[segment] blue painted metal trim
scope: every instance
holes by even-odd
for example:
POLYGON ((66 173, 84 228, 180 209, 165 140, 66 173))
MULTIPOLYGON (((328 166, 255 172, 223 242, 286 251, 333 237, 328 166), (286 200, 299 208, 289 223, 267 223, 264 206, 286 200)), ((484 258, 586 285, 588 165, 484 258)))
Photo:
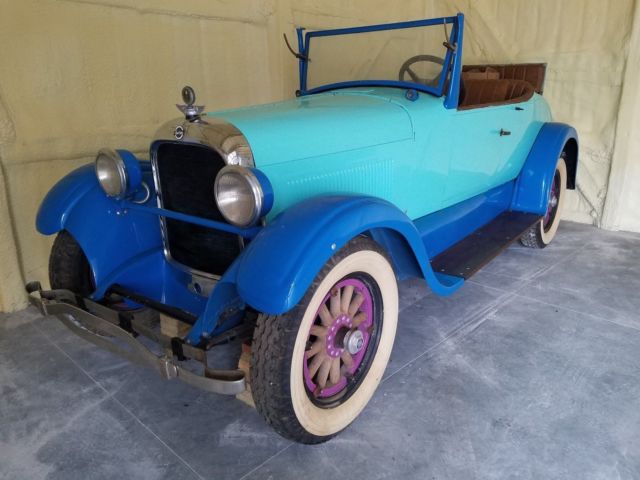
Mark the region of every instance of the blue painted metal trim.
POLYGON ((258 180, 262 189, 263 198, 262 203, 261 211, 259 216, 261 218, 267 215, 273 206, 274 200, 274 193, 272 185, 267 176, 263 172, 256 168, 251 167, 247 167, 255 176, 258 180))
POLYGON ((364 26, 322 30, 308 32, 306 35, 307 43, 309 38, 318 37, 363 33, 369 32, 420 27, 454 23, 458 18, 454 16, 449 17, 442 17, 409 21, 381 24, 370 25, 364 26))
MULTIPOLYGON (((464 15, 460 13, 456 16, 457 20, 454 26, 454 31, 452 31, 452 36, 455 40, 450 41, 456 45, 456 54, 453 58, 453 64, 451 70, 451 76, 448 91, 444 103, 445 108, 450 109, 454 109, 458 108, 462 65, 463 38, 464 26, 464 15)), ((446 75, 441 76, 446 78, 446 75)))
POLYGON ((515 186, 515 181, 511 181, 464 201, 413 221, 421 236, 429 257, 432 258, 463 239, 474 231, 490 222, 505 210, 509 210, 515 186))
MULTIPOLYGON (((299 60, 299 80, 300 90, 306 89, 306 61, 301 58, 299 60)), ((298 42, 298 52, 305 56, 305 49, 303 33, 305 29, 301 27, 295 29, 296 30, 298 42)))
POLYGON ((118 149, 117 152, 123 160, 127 176, 126 196, 132 196, 140 186, 142 181, 142 169, 139 161, 133 153, 127 150, 118 149))
POLYGON ((299 203, 281 213, 258 234, 245 249, 238 260, 237 289, 243 300, 257 310, 271 314, 280 314, 286 312, 298 303, 325 262, 350 240, 360 234, 376 229, 386 229, 396 232, 402 237, 412 252, 423 276, 434 292, 443 295, 449 295, 462 285, 462 279, 438 275, 432 269, 421 237, 415 226, 407 216, 391 203, 375 197, 344 195, 334 195, 310 198, 299 203))
POLYGON ((519 211, 535 213, 542 215, 546 212, 552 182, 557 161, 568 141, 575 140, 578 144, 578 135, 574 128, 566 124, 550 122, 544 124, 538 134, 518 178, 511 208, 519 211))
POLYGON ((236 286, 236 278, 239 262, 237 258, 219 280, 208 299, 204 310, 196 322, 191 329, 186 338, 187 343, 194 344, 198 344, 203 339, 215 335, 235 326, 242 320, 242 315, 245 308, 245 304, 238 294, 236 286), (220 323, 221 317, 225 319, 220 323))
POLYGON ((124 201, 120 204, 122 208, 152 215, 174 219, 198 225, 231 233, 236 234, 249 239, 255 237, 262 227, 255 227, 243 228, 220 222, 164 209, 156 207, 136 204, 131 202, 124 201))
POLYGON ((393 87, 416 90, 431 94, 437 96, 441 96, 437 89, 432 87, 411 82, 407 82, 391 80, 361 80, 357 81, 350 81, 333 83, 314 88, 301 92, 302 95, 308 95, 336 89, 356 87, 374 87, 378 86, 387 87, 393 87))
MULTIPOLYGON (((299 59, 300 86, 299 94, 304 96, 340 88, 359 87, 382 86, 413 89, 434 95, 439 97, 443 95, 452 57, 454 61, 452 80, 456 82, 459 90, 459 79, 461 66, 462 38, 462 24, 464 20, 464 15, 459 13, 456 17, 445 17, 393 23, 306 32, 303 39, 302 29, 297 29, 299 49, 305 58, 299 59), (307 82, 308 60, 310 48, 310 38, 354 34, 379 31, 442 25, 454 24, 449 41, 460 45, 457 49, 455 54, 448 50, 445 59, 439 84, 436 88, 416 83, 388 80, 366 80, 338 82, 317 87, 307 90, 307 82)), ((458 100, 457 90, 449 101, 444 100, 446 108, 457 108, 458 100), (447 106, 455 103, 455 107, 447 106)), ((449 91, 452 92, 451 81, 449 91)))

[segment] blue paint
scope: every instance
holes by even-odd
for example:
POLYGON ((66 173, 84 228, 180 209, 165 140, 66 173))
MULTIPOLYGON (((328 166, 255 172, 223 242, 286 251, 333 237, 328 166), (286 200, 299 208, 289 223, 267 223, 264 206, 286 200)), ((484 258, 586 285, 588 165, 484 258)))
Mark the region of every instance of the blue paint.
POLYGON ((339 89, 359 87, 387 87, 407 89, 411 89, 431 94, 439 97, 437 88, 412 82, 389 80, 357 80, 355 81, 350 81, 338 82, 320 86, 301 92, 301 95, 310 95, 339 89))
MULTIPOLYGON (((437 295, 450 295, 464 283, 462 279, 434 272, 429 260, 508 209, 543 214, 545 209, 556 160, 568 141, 577 143, 576 131, 567 125, 548 123, 551 117, 546 101, 538 95, 521 104, 457 111, 461 67, 464 17, 460 14, 455 17, 305 33, 297 28, 299 52, 308 56, 312 37, 442 24, 453 24, 449 42, 456 45, 455 53, 449 50, 444 61, 451 74, 445 100, 431 95, 408 97, 400 87, 426 91, 410 82, 339 84, 324 87, 341 89, 310 95, 318 89, 306 91, 307 61, 299 62, 300 87, 305 96, 290 101, 213 113, 237 126, 249 141, 257 165, 253 171, 263 188, 267 225, 245 228, 158 208, 149 163, 138 161, 132 153, 119 149, 128 171, 132 196, 143 181, 152 188, 151 197, 144 205, 107 197, 98 184, 92 163, 76 170, 56 184, 43 200, 35 223, 44 235, 67 229, 81 245, 93 269, 97 287, 92 297, 100 299, 115 282, 154 300, 185 310, 199 317, 187 338, 193 344, 239 324, 246 304, 264 313, 282 314, 298 303, 325 262, 356 235, 368 234, 387 250, 398 278, 423 277, 437 295), (192 276, 164 259, 159 217, 167 217, 243 236, 248 245, 221 278, 208 298, 188 290, 192 276), (497 134, 502 127, 513 132, 506 138, 497 134)), ((431 92, 442 96, 446 81, 443 74, 439 85, 431 92)))
POLYGON ((439 17, 437 18, 425 19, 372 25, 323 30, 308 32, 306 35, 306 43, 308 43, 309 38, 339 35, 344 35, 389 30, 423 27, 455 23, 459 17, 439 17))
POLYGON ((566 144, 571 140, 578 141, 577 133, 573 127, 560 123, 546 123, 539 132, 519 176, 511 208, 518 211, 536 213, 542 215, 546 213, 548 200, 557 162, 566 144))
POLYGON ((492 220, 504 211, 509 209, 513 194, 515 182, 511 181, 457 204, 416 220, 414 223, 421 235, 429 258, 434 257, 492 220))
MULTIPOLYGON (((261 210, 259 216, 261 218, 267 215, 271 210, 273 206, 274 202, 274 193, 272 185, 268 178, 263 172, 256 168, 247 168, 254 174, 258 181, 261 187, 263 197, 261 210)), ((250 236, 254 236, 254 234, 250 236)))
POLYGON ((458 203, 516 178, 541 127, 550 117, 545 101, 539 94, 517 106, 522 110, 516 110, 513 104, 470 110, 445 109, 441 99, 425 94, 413 102, 406 99, 404 90, 376 87, 367 89, 344 89, 266 105, 209 113, 233 124, 241 130, 251 145, 256 165, 269 179, 275 193, 274 206, 267 220, 273 219, 277 214, 308 197, 330 193, 359 194, 380 197, 394 204, 413 220, 458 203), (502 128, 510 130, 513 134, 507 137, 498 135, 502 128), (451 132, 456 132, 455 142, 451 141, 451 132))
MULTIPOLYGON (((259 231, 261 227, 249 227, 245 228, 236 226, 222 222, 194 216, 164 209, 149 205, 141 205, 126 201, 119 202, 119 207, 124 210, 150 215, 154 217, 163 217, 170 218, 186 222, 239 235, 245 238, 253 238, 259 231)), ((273 200, 273 194, 271 194, 267 200, 267 207, 273 200)))
POLYGON ((464 15, 459 13, 456 18, 457 18, 452 35, 454 40, 449 42, 455 44, 456 48, 456 53, 454 56, 451 71, 451 78, 448 91, 444 103, 445 109, 457 109, 459 102, 460 83, 461 79, 462 65, 463 37, 464 25, 464 15))
POLYGON ((442 295, 450 294, 462 285, 462 280, 444 279, 445 283, 432 270, 420 234, 411 220, 395 206, 383 200, 373 197, 334 195, 307 199, 281 213, 256 236, 238 259, 237 286, 240 296, 254 309, 271 314, 285 313, 299 301, 317 273, 328 259, 351 239, 364 232, 375 229, 388 229, 401 235, 411 249, 423 276, 434 291, 442 295))
POLYGON ((455 92, 451 99, 445 102, 446 108, 456 108, 458 103, 457 99, 461 66, 462 26, 464 18, 463 13, 453 17, 446 17, 355 27, 324 30, 306 32, 303 40, 302 29, 297 29, 299 49, 303 56, 299 60, 300 85, 299 94, 304 96, 337 89, 353 87, 379 86, 417 90, 439 97, 443 95, 444 88, 452 57, 454 61, 454 67, 451 84, 455 84, 455 92), (320 86, 312 89, 307 89, 307 75, 311 41, 314 38, 341 35, 347 35, 380 31, 453 24, 452 32, 448 42, 454 44, 459 42, 460 47, 454 52, 447 50, 438 86, 434 87, 412 82, 378 79, 338 82, 320 86))
POLYGON ((141 184, 142 180, 142 168, 139 161, 131 151, 119 149, 117 152, 123 160, 127 174, 126 196, 130 196, 134 195, 141 184))
POLYGON ((45 235, 51 235, 63 229, 70 212, 74 209, 75 205, 83 199, 89 191, 100 188, 98 183, 93 164, 88 164, 82 166, 68 174, 55 184, 46 195, 39 208, 36 218, 36 227, 37 231, 45 235))
POLYGON ((237 325, 242 320, 242 316, 245 306, 243 299, 238 295, 236 284, 236 277, 239 263, 239 259, 237 259, 227 270, 217 283, 215 288, 207 301, 206 306, 202 314, 198 319, 186 337, 187 342, 193 344, 198 344, 202 339, 224 331, 237 325), (228 312, 226 320, 221 322, 220 319, 225 316, 225 312, 228 312))

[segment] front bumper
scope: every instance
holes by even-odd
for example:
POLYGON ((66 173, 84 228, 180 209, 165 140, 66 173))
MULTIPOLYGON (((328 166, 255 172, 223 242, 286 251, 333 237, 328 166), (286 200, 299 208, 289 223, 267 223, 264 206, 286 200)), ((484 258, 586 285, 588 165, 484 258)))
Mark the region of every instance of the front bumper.
POLYGON ((112 309, 88 299, 79 297, 69 290, 56 290, 42 291, 37 281, 26 285, 30 302, 39 308, 43 315, 56 316, 63 324, 80 337, 102 348, 110 351, 136 364, 152 368, 166 379, 179 379, 193 386, 218 394, 235 395, 245 390, 245 376, 243 370, 219 370, 208 367, 206 361, 206 350, 185 344, 179 344, 179 357, 188 358, 200 361, 204 367, 202 374, 194 373, 179 364, 172 352, 178 339, 169 337, 153 329, 144 319, 112 309), (152 340, 164 349, 165 353, 160 355, 153 352, 138 340, 137 336, 143 336, 152 340))

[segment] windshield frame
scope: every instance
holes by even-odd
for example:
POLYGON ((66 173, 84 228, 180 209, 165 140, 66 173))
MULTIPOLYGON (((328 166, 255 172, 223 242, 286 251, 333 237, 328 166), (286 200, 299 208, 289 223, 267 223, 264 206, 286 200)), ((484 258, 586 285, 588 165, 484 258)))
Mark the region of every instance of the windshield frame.
POLYGON ((297 28, 299 52, 299 90, 295 93, 300 96, 309 95, 336 89, 363 86, 374 86, 394 87, 414 90, 426 93, 441 98, 445 93, 446 79, 450 76, 448 97, 454 97, 450 103, 455 103, 455 107, 447 106, 447 108, 457 108, 459 81, 461 66, 462 34, 464 16, 460 13, 455 16, 384 24, 304 32, 305 28, 297 28), (410 81, 375 79, 336 82, 307 89, 307 80, 308 60, 310 56, 311 38, 341 35, 348 35, 369 32, 435 26, 448 24, 453 26, 448 41, 454 48, 447 48, 438 86, 434 87, 410 81))

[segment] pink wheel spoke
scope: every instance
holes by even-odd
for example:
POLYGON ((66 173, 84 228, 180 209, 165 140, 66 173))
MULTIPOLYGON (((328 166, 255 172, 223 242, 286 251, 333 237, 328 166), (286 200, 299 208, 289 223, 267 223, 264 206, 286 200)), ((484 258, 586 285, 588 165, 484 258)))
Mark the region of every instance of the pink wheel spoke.
POLYGON ((340 359, 338 358, 333 358, 332 361, 330 369, 330 377, 329 377, 332 384, 335 385, 339 382, 341 377, 340 366, 340 359))
MULTIPOLYGON (((303 375, 307 390, 320 400, 331 399, 346 389, 355 388, 353 382, 349 381, 355 374, 366 359, 366 353, 372 334, 374 315, 372 294, 367 284, 356 278, 346 277, 338 282, 326 293, 317 309, 316 317, 310 326, 304 356, 303 375), (359 330, 357 335, 364 336, 364 341, 356 340, 359 345, 355 353, 350 354, 344 342, 348 330, 359 330)), ((351 341, 349 348, 356 346, 351 341)))
POLYGON ((345 350, 342 354, 341 358, 346 368, 351 369, 353 366, 353 359, 350 353, 345 350))
POLYGON ((353 293, 354 288, 352 285, 348 285, 343 288, 342 292, 341 305, 341 309, 340 307, 341 313, 348 314, 349 305, 351 301, 353 293))
POLYGON ((317 325, 313 325, 310 330, 310 334, 315 336, 319 338, 325 338, 327 334, 328 328, 323 326, 317 325))
POLYGON ((323 350, 324 346, 324 342, 319 341, 315 341, 317 342, 314 342, 310 349, 306 351, 307 358, 311 358, 319 353, 323 350))
POLYGON ((324 360, 323 360, 317 375, 317 384, 322 390, 326 386, 332 363, 332 359, 328 357, 324 357, 324 360))
POLYGON ((367 316, 365 312, 360 312, 353 318, 352 325, 354 327, 358 327, 362 322, 367 320, 367 316))
POLYGON ((331 314, 325 304, 323 304, 319 309, 319 315, 321 319, 322 324, 326 327, 330 326, 333 322, 333 318, 331 314))
POLYGON ((340 313, 341 297, 341 289, 337 288, 334 290, 332 290, 330 298, 330 311, 333 318, 337 317, 340 313))
POLYGON ((322 364, 326 357, 326 355, 322 354, 318 355, 316 355, 309 366, 309 374, 311 378, 313 378, 322 364))
POLYGON ((353 317, 356 313, 364 301, 364 296, 360 293, 358 292, 355 297, 350 304, 348 312, 349 316, 353 317))

